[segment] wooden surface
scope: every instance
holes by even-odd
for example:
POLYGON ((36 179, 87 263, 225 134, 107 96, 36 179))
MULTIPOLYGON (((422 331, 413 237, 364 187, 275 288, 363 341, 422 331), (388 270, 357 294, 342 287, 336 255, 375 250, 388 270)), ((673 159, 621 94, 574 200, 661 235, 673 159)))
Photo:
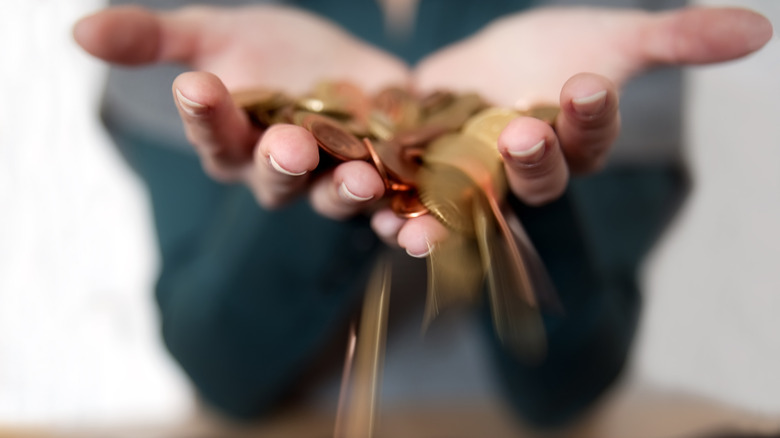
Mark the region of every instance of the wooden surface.
MULTIPOLYGON (((542 433, 529 431, 497 401, 471 402, 453 401, 436 405, 422 405, 386 406, 381 412, 381 422, 375 438, 472 438, 477 437, 506 438, 703 438, 741 432, 751 436, 780 436, 780 414, 766 414, 750 413, 735 407, 689 395, 634 385, 617 389, 579 423, 565 430, 542 433)), ((328 438, 332 436, 333 412, 293 409, 266 421, 248 425, 232 424, 210 412, 201 411, 185 424, 165 425, 115 425, 104 427, 74 427, 59 430, 39 428, 0 428, 0 438, 109 437, 126 438, 196 438, 229 437, 328 438)))

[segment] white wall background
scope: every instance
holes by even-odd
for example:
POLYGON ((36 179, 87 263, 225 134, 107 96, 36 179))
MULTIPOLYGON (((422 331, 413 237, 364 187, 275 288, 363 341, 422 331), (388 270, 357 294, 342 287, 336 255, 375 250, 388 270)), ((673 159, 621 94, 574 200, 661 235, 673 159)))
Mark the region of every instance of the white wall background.
POLYGON ((716 66, 690 69, 686 79, 686 154, 694 184, 694 190, 677 222, 661 242, 646 268, 646 293, 648 305, 636 363, 640 374, 655 382, 705 395, 767 413, 780 414, 780 237, 780 35, 780 3, 775 0, 745 0, 737 2, 707 0, 696 3, 710 5, 740 5, 762 12, 772 21, 776 34, 763 50, 745 59, 716 66))
POLYGON ((156 259, 146 204, 140 186, 125 167, 99 126, 96 110, 104 68, 80 52, 70 38, 71 24, 80 16, 103 5, 97 0, 5 0, 0 6, 0 188, 0 423, 155 421, 174 420, 187 412, 190 401, 189 390, 165 355, 157 338, 157 324, 151 295, 156 259))
MULTIPOLYGON (((156 262, 148 210, 141 188, 110 146, 95 117, 103 68, 83 55, 70 40, 70 25, 80 16, 103 5, 100 0, 5 0, 0 7, 0 252, 0 423, 69 423, 178 421, 192 409, 191 391, 164 352, 157 337, 157 323, 151 293, 156 262)), ((635 364, 637 379, 725 401, 759 412, 780 413, 780 274, 780 38, 775 37, 767 48, 748 59, 716 67, 692 69, 688 75, 687 152, 696 186, 681 216, 658 247, 646 268, 647 306, 635 364)), ((764 12, 780 29, 780 3, 775 0, 731 1, 764 12)))

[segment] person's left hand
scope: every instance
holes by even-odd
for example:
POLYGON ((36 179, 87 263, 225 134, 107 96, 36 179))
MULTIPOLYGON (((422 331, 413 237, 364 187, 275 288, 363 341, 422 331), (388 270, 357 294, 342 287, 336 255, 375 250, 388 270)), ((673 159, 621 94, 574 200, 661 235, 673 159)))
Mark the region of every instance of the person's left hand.
MULTIPOLYGON (((540 205, 557 199, 566 188, 570 172, 592 172, 602 167, 619 130, 618 89, 632 77, 658 66, 714 63, 744 56, 762 47, 772 35, 771 23, 760 15, 744 9, 726 8, 692 8, 658 13, 630 10, 583 8, 554 8, 522 13, 499 19, 474 36, 429 56, 414 70, 414 85, 421 94, 438 89, 477 92, 495 105, 526 107, 541 103, 560 104, 561 112, 553 127, 535 118, 522 117, 511 122, 501 135, 497 147, 504 159, 509 186, 513 193, 529 205, 540 205)), ((399 219, 386 209, 375 214, 372 221, 373 229, 387 242, 397 242, 412 255, 425 256, 431 245, 447 234, 445 228, 430 215, 408 220, 399 219)))

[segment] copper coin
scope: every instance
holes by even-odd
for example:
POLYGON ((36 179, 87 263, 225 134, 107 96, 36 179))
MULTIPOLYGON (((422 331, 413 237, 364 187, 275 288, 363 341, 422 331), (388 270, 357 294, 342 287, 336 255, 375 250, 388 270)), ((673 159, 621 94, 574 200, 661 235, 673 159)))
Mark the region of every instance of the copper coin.
POLYGON ((393 139, 404 148, 416 148, 423 147, 438 137, 448 132, 448 129, 439 125, 425 125, 406 131, 397 133, 393 139))
POLYGON ((345 81, 324 81, 317 84, 311 97, 320 100, 323 104, 322 112, 342 118, 358 119, 362 123, 367 119, 370 103, 368 98, 360 87, 352 83, 345 81))
POLYGON ((391 123, 398 124, 403 117, 403 92, 400 88, 392 87, 381 90, 373 99, 373 109, 380 112, 387 117, 391 123))
POLYGON ((394 192, 403 192, 415 189, 416 185, 411 184, 407 184, 395 182, 391 182, 391 184, 389 188, 389 191, 394 192))
POLYGON ((420 200, 415 190, 407 190, 394 192, 390 200, 390 206, 394 213, 400 217, 405 218, 413 218, 421 216, 430 212, 420 200))
POLYGON ((409 93, 401 88, 395 87, 391 87, 383 90, 373 99, 373 109, 385 116, 391 125, 397 129, 404 128, 408 128, 418 123, 420 116, 421 109, 418 101, 413 98, 409 93))
POLYGON ((316 140, 319 146, 328 153, 338 159, 346 161, 351 160, 364 160, 369 159, 370 155, 364 143, 355 136, 344 129, 334 120, 314 114, 309 114, 302 121, 301 126, 310 131, 316 140))
POLYGON ((392 182, 389 178, 384 164, 377 152, 369 138, 364 138, 363 143, 368 152, 368 153, 380 176, 384 183, 386 189, 392 189, 392 182))
POLYGON ((416 174, 420 166, 419 162, 405 158, 404 151, 400 144, 393 141, 380 141, 373 145, 376 152, 385 169, 389 179, 408 185, 414 185, 416 174))

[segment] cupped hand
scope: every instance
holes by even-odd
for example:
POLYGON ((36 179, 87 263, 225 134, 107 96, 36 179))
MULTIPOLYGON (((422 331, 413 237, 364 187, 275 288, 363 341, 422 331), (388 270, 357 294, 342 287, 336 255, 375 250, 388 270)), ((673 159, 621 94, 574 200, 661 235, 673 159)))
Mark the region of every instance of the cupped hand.
MULTIPOLYGON (((472 37, 442 50, 424 59, 414 72, 414 86, 421 94, 441 88, 459 91, 475 91, 496 105, 525 108, 538 104, 560 104, 561 112, 553 126, 532 118, 519 118, 510 123, 500 136, 497 147, 504 159, 508 183, 513 193, 530 205, 540 205, 558 198, 566 188, 570 173, 594 172, 603 165, 620 128, 618 97, 620 87, 633 77, 655 67, 713 63, 742 57, 762 47, 772 35, 772 26, 766 18, 748 10, 732 8, 692 8, 656 13, 633 10, 583 8, 551 8, 522 13, 497 20, 472 37)), ((373 217, 374 230, 387 241, 396 241, 411 254, 425 255, 432 243, 447 234, 442 225, 427 216, 404 221, 383 212, 373 217)))
MULTIPOLYGON (((433 90, 475 91, 496 105, 525 107, 540 103, 559 103, 562 112, 552 127, 534 118, 518 118, 503 131, 497 147, 504 158, 510 190, 526 202, 535 206, 556 199, 565 189, 570 172, 589 172, 601 167, 619 130, 618 91, 632 77, 657 66, 712 63, 741 57, 762 47, 773 33, 767 19, 743 9, 687 9, 660 13, 599 9, 544 9, 499 19, 477 34, 426 58, 410 76, 409 70, 399 59, 361 42, 326 20, 298 10, 262 6, 236 9, 194 7, 158 14, 132 6, 106 10, 80 21, 73 30, 77 41, 90 53, 109 62, 134 65, 162 62, 183 62, 199 72, 186 73, 175 80, 173 90, 186 131, 210 176, 223 181, 241 181, 249 185, 262 205, 273 208, 308 190, 314 209, 331 218, 346 218, 381 199, 384 189, 377 172, 365 162, 346 162, 315 181, 309 175, 319 162, 316 143, 308 132, 293 125, 278 125, 260 133, 230 99, 229 91, 260 86, 300 94, 322 79, 347 79, 371 92, 389 85, 411 83, 421 95, 433 90)), ((431 245, 446 235, 446 229, 429 215, 405 221, 383 209, 372 216, 373 229, 387 242, 396 242, 414 256, 426 255, 431 245)))
POLYGON ((363 162, 346 162, 315 178, 310 173, 318 166, 319 154, 317 144, 309 132, 295 125, 276 125, 263 132, 252 125, 243 111, 234 104, 229 91, 260 87, 300 95, 312 89, 317 82, 326 79, 347 80, 370 92, 392 85, 406 85, 409 81, 409 69, 402 61, 357 39, 334 24, 304 11, 276 6, 255 6, 242 8, 189 7, 167 12, 154 12, 138 7, 118 7, 104 10, 79 21, 74 28, 74 38, 89 53, 108 62, 126 65, 142 65, 163 62, 177 62, 196 70, 181 75, 173 82, 173 93, 188 138, 195 148, 207 173, 219 181, 245 183, 250 187, 261 205, 271 209, 307 192, 316 211, 326 216, 341 219, 353 215, 384 195, 384 184, 373 167, 363 162))

